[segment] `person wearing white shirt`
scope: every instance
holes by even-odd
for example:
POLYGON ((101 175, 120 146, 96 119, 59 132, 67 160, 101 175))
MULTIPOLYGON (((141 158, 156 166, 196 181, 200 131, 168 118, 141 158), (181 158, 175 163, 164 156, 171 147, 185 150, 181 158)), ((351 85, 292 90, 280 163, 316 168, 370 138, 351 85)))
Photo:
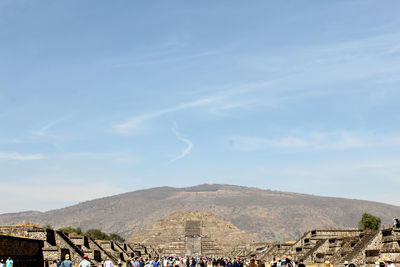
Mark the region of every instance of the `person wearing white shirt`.
POLYGON ((88 260, 88 255, 86 254, 84 254, 83 258, 85 259, 83 260, 79 263, 79 267, 91 267, 91 264, 88 260))

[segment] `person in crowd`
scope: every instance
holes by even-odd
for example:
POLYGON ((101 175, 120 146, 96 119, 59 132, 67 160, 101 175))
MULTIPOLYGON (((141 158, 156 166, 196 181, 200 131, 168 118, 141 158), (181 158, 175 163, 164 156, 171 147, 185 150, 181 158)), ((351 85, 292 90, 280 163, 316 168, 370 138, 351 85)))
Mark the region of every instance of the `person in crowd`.
POLYGON ((152 267, 151 262, 147 257, 145 260, 145 267, 152 267))
POLYGON ((301 260, 300 258, 299 262, 298 267, 306 267, 302 258, 301 260))
POLYGON ((175 261, 175 267, 182 267, 182 261, 181 263, 182 258, 176 258, 175 261))
POLYGON ((391 259, 389 258, 388 257, 385 261, 386 263, 386 267, 395 267, 395 265, 391 259))
POLYGON ((239 266, 241 267, 245 267, 245 261, 244 257, 241 261, 239 266))
POLYGON ((190 267, 196 267, 196 265, 197 263, 195 258, 193 257, 192 256, 190 263, 190 267))
POLYGON ((160 263, 158 259, 158 257, 155 257, 153 261, 151 263, 152 267, 160 267, 160 263))
POLYGON ((65 260, 62 262, 61 267, 73 267, 73 264, 71 260, 70 259, 70 255, 68 254, 65 255, 65 260))
POLYGON ((10 258, 12 257, 8 257, 8 259, 6 261, 6 267, 13 267, 14 265, 14 263, 12 259, 10 258))
POLYGON ((105 267, 113 267, 114 266, 112 262, 108 256, 106 259, 106 260, 103 265, 105 267))
POLYGON ((83 257, 84 259, 79 263, 79 267, 91 267, 91 264, 88 260, 88 255, 86 254, 85 253, 83 257))
POLYGON ((217 261, 218 266, 223 267, 225 267, 225 262, 223 258, 219 258, 217 261))
POLYGON ((142 257, 140 257, 139 262, 139 267, 144 267, 145 263, 142 257))
POLYGON ((273 267, 277 267, 277 263, 276 258, 272 258, 274 259, 270 262, 270 266, 273 267))
POLYGON ((206 264, 203 258, 201 258, 200 261, 199 265, 201 266, 199 267, 206 267, 206 264))
POLYGON ((250 260, 249 267, 257 267, 256 262, 255 264, 255 259, 253 258, 250 260))
POLYGON ((4 260, 2 258, 0 261, 0 267, 4 267, 4 260))
POLYGON ((132 259, 133 258, 129 257, 126 262, 126 267, 132 267, 132 259))
POLYGON ((135 257, 133 265, 133 267, 139 267, 140 264, 139 261, 138 257, 135 257))
POLYGON ((175 259, 174 261, 173 257, 170 256, 167 260, 166 265, 166 267, 174 267, 175 263, 175 259))
POLYGON ((213 266, 212 263, 212 259, 208 258, 210 259, 206 259, 206 263, 207 267, 212 267, 213 266))

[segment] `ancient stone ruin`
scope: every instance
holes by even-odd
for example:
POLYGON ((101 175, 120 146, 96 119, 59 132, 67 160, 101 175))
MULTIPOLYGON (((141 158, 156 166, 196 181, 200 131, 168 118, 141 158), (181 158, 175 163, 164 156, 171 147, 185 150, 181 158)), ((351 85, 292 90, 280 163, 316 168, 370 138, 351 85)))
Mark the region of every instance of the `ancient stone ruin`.
POLYGON ((176 212, 168 217, 153 224, 145 230, 134 233, 126 243, 100 240, 95 240, 86 236, 70 236, 62 232, 34 226, 21 225, 17 226, 0 226, 0 258, 6 259, 10 255, 19 266, 45 266, 57 259, 64 259, 66 254, 70 255, 74 264, 78 264, 83 259, 83 255, 87 254, 91 262, 96 266, 108 257, 115 263, 120 259, 124 261, 131 257, 151 258, 155 256, 192 256, 257 258, 268 262, 291 256, 294 261, 303 260, 305 264, 319 264, 329 261, 335 265, 342 265, 345 261, 361 266, 375 266, 375 262, 389 259, 396 264, 400 264, 400 229, 389 228, 377 231, 364 232, 358 229, 315 229, 307 232, 296 241, 276 242, 256 242, 252 236, 240 230, 232 224, 210 213, 195 211, 176 212))
POLYGON ((179 211, 153 224, 145 230, 135 232, 128 241, 149 245, 155 248, 162 255, 190 256, 194 255, 213 256, 226 256, 235 248, 239 246, 245 246, 254 242, 254 238, 249 234, 240 230, 231 223, 224 220, 213 214, 201 211, 179 211))
MULTIPOLYGON (((11 255, 14 261, 22 263, 29 262, 31 263, 25 266, 48 266, 55 260, 59 259, 64 260, 66 254, 69 254, 74 264, 79 264, 83 259, 83 255, 87 254, 91 263, 97 266, 108 257, 116 264, 120 258, 124 262, 130 257, 138 257, 149 258, 157 255, 156 251, 139 244, 133 244, 121 243, 110 241, 98 241, 86 236, 70 236, 62 232, 34 226, 0 226, 0 249, 3 259, 11 255), (7 242, 12 245, 3 250, 1 246, 6 247, 7 242), (22 251, 17 247, 24 247, 22 251)), ((17 265, 21 267, 26 265, 17 265)))
POLYGON ((42 252, 43 245, 43 241, 39 240, 31 239, 0 234, 0 258, 5 260, 10 256, 14 262, 14 266, 25 267, 44 267, 43 250, 42 252))
POLYGON ((305 264, 320 264, 329 261, 335 265, 342 265, 345 261, 356 264, 358 266, 375 266, 375 262, 380 261, 385 261, 389 259, 396 264, 400 264, 400 229, 395 229, 391 228, 378 231, 364 232, 358 229, 317 229, 305 233, 299 240, 279 243, 274 243, 266 244, 263 249, 262 247, 241 253, 244 255, 248 255, 268 261, 281 259, 290 256, 295 261, 303 260, 305 264))

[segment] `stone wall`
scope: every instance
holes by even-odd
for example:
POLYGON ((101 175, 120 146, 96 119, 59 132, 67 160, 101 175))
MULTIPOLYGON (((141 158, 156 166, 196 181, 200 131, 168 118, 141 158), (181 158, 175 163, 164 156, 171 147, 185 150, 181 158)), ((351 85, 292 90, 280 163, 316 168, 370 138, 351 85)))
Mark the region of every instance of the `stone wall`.
POLYGON ((14 266, 23 267, 44 267, 44 262, 42 249, 43 247, 43 241, 31 239, 17 237, 4 235, 0 235, 0 259, 4 259, 4 262, 9 256, 14 262, 14 266))
POLYGON ((400 229, 387 229, 375 232, 365 232, 355 229, 341 229, 337 230, 331 229, 319 229, 305 233, 300 239, 288 246, 289 243, 279 243, 269 247, 262 256, 262 259, 270 260, 274 258, 278 259, 285 256, 290 256, 296 261, 303 259, 306 264, 320 264, 327 260, 337 265, 342 265, 345 260, 358 266, 374 266, 376 261, 389 258, 396 264, 400 263, 400 229))

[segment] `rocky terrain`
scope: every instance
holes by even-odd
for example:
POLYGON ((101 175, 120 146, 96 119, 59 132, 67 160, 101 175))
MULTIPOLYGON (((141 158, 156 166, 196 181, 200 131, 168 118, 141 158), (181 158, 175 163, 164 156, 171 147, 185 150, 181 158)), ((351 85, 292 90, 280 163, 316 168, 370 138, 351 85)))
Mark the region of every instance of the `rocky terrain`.
POLYGON ((0 215, 0 224, 12 224, 24 221, 36 222, 41 225, 51 224, 55 227, 69 226, 80 227, 84 230, 90 228, 98 228, 106 232, 115 232, 127 237, 137 230, 142 230, 159 220, 177 211, 200 210, 210 212, 232 223, 240 229, 252 234, 256 234, 260 240, 274 240, 293 239, 297 238, 310 229, 322 227, 336 228, 347 227, 356 227, 363 212, 368 212, 380 217, 385 224, 391 223, 393 216, 400 216, 400 207, 381 203, 358 200, 317 196, 228 185, 214 185, 206 184, 192 187, 182 188, 162 187, 136 191, 89 201, 68 207, 46 212, 39 212, 33 211, 0 215))

